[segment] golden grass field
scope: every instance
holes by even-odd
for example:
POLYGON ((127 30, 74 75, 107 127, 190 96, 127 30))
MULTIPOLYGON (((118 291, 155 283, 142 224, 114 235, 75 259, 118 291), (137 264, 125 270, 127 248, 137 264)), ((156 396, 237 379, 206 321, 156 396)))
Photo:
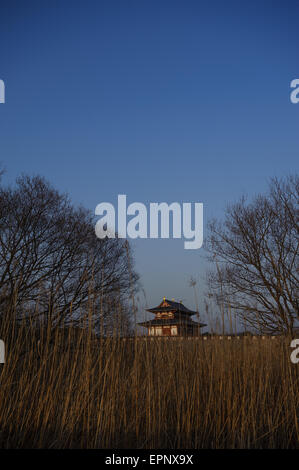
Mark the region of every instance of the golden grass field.
POLYGON ((88 331, 75 328, 35 331, 33 327, 12 325, 9 321, 9 326, 2 323, 0 337, 6 342, 6 363, 0 366, 0 447, 5 448, 167 448, 175 449, 228 448, 299 448, 299 366, 290 362, 290 340, 281 338, 258 340, 247 339, 227 341, 211 340, 124 340, 116 338, 98 340, 88 331))

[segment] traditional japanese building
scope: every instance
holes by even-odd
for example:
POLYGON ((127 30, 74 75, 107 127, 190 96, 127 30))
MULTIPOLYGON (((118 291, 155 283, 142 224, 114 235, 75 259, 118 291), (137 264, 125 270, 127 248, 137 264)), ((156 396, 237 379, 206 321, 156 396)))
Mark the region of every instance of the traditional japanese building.
POLYGON ((162 302, 156 307, 146 310, 155 315, 154 319, 144 322, 138 324, 148 329, 148 336, 200 336, 200 328, 206 326, 205 324, 194 321, 190 318, 198 313, 190 310, 181 303, 171 300, 171 301, 164 298, 162 302))

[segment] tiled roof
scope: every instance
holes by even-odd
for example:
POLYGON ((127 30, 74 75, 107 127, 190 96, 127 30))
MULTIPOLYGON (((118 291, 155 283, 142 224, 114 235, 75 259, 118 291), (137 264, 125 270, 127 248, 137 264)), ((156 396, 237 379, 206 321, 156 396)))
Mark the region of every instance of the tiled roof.
POLYGON ((197 314, 197 312, 193 311, 190 310, 181 303, 166 299, 163 301, 170 305, 168 306, 163 306, 165 307, 160 306, 161 304, 156 307, 146 310, 149 312, 153 313, 164 312, 175 311, 180 313, 187 314, 191 316, 197 314))

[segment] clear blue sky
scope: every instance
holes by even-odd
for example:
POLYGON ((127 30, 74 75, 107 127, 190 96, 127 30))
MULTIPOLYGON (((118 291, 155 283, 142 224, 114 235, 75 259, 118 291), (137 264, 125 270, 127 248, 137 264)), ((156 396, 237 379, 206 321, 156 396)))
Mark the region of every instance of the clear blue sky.
MULTIPOLYGON (((0 78, 6 83, 6 103, 0 105, 0 160, 6 168, 5 183, 13 182, 20 173, 43 174, 59 189, 68 192, 75 203, 82 203, 93 211, 98 203, 105 201, 115 203, 118 194, 128 194, 128 202, 203 202, 205 220, 212 216, 220 217, 226 203, 233 201, 245 192, 250 196, 265 189, 270 176, 281 176, 298 170, 299 132, 299 106, 290 103, 290 80, 299 77, 298 34, 299 3, 294 1, 128 1, 29 1, 2 2, 0 16, 0 78)), ((205 267, 203 250, 185 251, 181 240, 139 240, 134 243, 137 269, 141 275, 149 304, 157 304, 162 297, 181 299, 190 307, 194 307, 193 290, 187 285, 191 274, 202 281, 205 267)))

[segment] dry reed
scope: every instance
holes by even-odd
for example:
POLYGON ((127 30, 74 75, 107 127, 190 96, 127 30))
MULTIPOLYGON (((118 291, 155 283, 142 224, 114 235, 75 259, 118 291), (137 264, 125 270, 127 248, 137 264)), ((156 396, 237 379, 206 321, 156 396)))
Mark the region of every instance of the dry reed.
POLYGON ((72 327, 62 329, 40 328, 3 320, 0 331, 0 337, 6 342, 6 363, 0 366, 0 447, 5 448, 217 448, 298 448, 299 428, 298 424, 299 402, 299 366, 290 362, 290 340, 281 338, 260 340, 245 339, 228 341, 193 339, 155 339, 151 341, 145 339, 97 338, 89 330, 72 327))

